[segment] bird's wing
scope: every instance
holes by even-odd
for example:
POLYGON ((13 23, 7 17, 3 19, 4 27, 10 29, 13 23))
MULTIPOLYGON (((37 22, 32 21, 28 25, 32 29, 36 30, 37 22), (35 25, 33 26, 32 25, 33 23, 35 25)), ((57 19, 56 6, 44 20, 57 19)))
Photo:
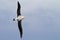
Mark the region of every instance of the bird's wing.
POLYGON ((21 21, 18 21, 18 26, 20 33, 21 39, 22 37, 23 32, 22 28, 21 21))
POLYGON ((18 0, 18 5, 17 12, 17 16, 21 15, 21 10, 20 12, 21 7, 19 2, 18 0))
MULTIPOLYGON (((22 38, 22 33, 23 35, 22 28, 21 21, 22 20, 18 21, 18 26, 21 38, 22 38)), ((17 18, 20 14, 21 16, 21 10, 20 12, 21 7, 19 2, 18 0, 18 4, 17 13, 17 18)))

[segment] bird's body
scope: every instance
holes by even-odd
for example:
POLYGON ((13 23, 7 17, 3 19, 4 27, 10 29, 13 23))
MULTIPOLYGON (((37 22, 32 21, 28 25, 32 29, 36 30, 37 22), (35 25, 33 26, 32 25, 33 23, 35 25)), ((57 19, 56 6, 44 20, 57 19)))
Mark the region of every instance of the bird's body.
POLYGON ((25 17, 20 15, 15 19, 18 21, 25 19, 23 18, 25 17))
POLYGON ((19 15, 18 17, 14 18, 13 17, 13 21, 17 21, 15 20, 19 21, 24 19, 24 16, 19 15))
POLYGON ((21 9, 20 11, 21 7, 19 2, 18 0, 18 4, 17 13, 17 17, 12 19, 14 20, 13 21, 17 20, 18 22, 18 27, 20 34, 21 39, 22 38, 23 32, 22 26, 21 22, 23 18, 24 20, 24 16, 21 16, 21 9))

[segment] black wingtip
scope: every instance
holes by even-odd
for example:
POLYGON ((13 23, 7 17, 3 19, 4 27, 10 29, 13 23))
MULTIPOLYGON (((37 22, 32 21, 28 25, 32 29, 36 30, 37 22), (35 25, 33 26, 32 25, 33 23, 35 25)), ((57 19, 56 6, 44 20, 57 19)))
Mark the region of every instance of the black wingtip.
POLYGON ((17 2, 20 7, 20 5, 19 0, 18 2, 17 2))
POLYGON ((22 35, 19 36, 22 38, 22 35))
POLYGON ((20 36, 22 39, 23 34, 24 33, 20 32, 20 36))
POLYGON ((18 7, 19 10, 21 7, 19 1, 17 1, 18 7))
POLYGON ((19 4, 19 1, 16 2, 19 4))

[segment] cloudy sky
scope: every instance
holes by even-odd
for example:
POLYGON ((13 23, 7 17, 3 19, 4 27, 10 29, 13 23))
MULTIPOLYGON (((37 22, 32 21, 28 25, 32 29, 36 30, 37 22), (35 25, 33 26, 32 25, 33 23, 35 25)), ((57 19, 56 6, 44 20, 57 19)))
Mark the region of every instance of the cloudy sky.
MULTIPOLYGON (((60 40, 60 0, 20 0, 18 1, 20 1, 21 7, 21 12, 23 16, 24 14, 25 18, 22 22, 23 32, 24 32, 22 40, 60 40)), ((0 40, 21 40, 20 37, 18 28, 17 23, 17 22, 16 20, 14 23, 13 18, 17 17, 16 16, 17 2, 18 0, 4 0, 0 0, 0 40)))

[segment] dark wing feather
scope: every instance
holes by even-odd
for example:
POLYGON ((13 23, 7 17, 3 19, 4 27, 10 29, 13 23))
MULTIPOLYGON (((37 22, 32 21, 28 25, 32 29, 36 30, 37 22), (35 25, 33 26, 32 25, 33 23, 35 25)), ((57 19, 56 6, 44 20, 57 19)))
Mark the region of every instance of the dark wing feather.
POLYGON ((21 15, 21 10, 20 12, 21 7, 19 2, 18 0, 18 5, 17 12, 17 16, 21 15))
MULTIPOLYGON (((23 31, 22 33, 22 30, 21 21, 22 20, 18 21, 18 26, 21 38, 22 38, 23 31)), ((21 16, 21 10, 20 12, 21 7, 19 3, 19 2, 18 0, 18 4, 17 13, 17 18, 20 14, 21 16)))
POLYGON ((22 37, 23 32, 21 31, 23 31, 22 28, 21 21, 18 21, 18 26, 20 33, 21 39, 22 37))

